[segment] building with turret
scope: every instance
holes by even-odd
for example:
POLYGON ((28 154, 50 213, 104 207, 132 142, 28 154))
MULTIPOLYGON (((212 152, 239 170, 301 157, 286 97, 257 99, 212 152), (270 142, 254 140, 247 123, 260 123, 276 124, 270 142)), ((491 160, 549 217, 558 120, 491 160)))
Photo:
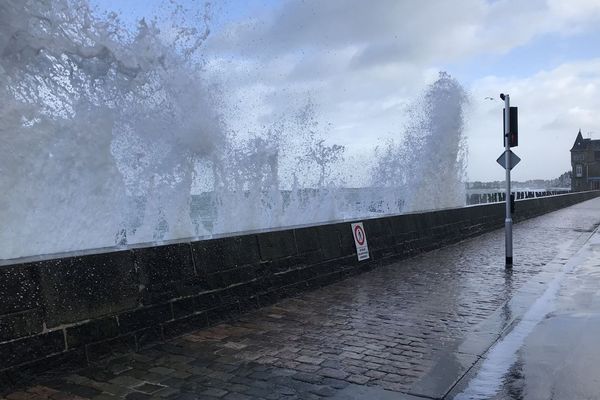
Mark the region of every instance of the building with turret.
POLYGON ((571 150, 571 156, 572 174, 571 187, 572 191, 582 191, 600 189, 600 140, 593 140, 590 138, 584 139, 580 129, 574 144, 571 150))

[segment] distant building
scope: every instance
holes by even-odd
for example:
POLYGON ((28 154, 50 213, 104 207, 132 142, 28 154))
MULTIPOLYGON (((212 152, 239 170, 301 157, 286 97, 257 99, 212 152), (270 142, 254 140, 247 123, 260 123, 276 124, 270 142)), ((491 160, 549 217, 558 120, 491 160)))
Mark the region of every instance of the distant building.
POLYGON ((571 150, 572 175, 571 186, 572 191, 582 191, 600 189, 600 140, 584 139, 580 130, 577 136, 574 144, 571 150))

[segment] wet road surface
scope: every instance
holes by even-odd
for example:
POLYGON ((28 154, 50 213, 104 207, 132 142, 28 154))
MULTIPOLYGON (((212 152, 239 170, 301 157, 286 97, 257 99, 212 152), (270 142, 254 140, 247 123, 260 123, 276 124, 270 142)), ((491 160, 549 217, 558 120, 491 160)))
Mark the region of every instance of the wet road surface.
POLYGON ((600 269, 600 232, 596 231, 580 250, 556 273, 544 292, 532 305, 527 312, 482 358, 471 372, 454 390, 450 398, 461 399, 548 399, 559 400, 596 399, 600 398, 600 269), (515 347, 514 356, 506 357, 511 340, 518 328, 528 324, 532 325, 528 333, 515 347), (502 346, 503 359, 493 355, 496 346, 502 346))
MULTIPOLYGON (((49 371, 44 375, 26 378, 19 386, 0 385, 0 399, 144 399, 317 399, 327 397, 338 399, 397 399, 438 398, 460 394, 481 370, 489 348, 509 335, 585 243, 600 220, 600 199, 595 199, 515 225, 515 267, 509 274, 504 269, 504 233, 500 230, 407 260, 397 262, 317 290, 284 300, 221 325, 196 331, 137 353, 115 354, 112 358, 78 371, 49 371)), ((585 350, 594 336, 574 340, 571 332, 558 330, 553 324, 563 326, 566 321, 577 320, 577 331, 598 332, 597 319, 579 316, 578 312, 563 314, 558 312, 536 324, 514 352, 515 357, 504 360, 506 373, 500 376, 494 396, 517 393, 523 398, 532 385, 546 388, 544 368, 555 368, 552 374, 570 374, 556 360, 566 360, 562 340, 584 355, 593 363, 593 352, 585 350), (536 375, 541 377, 526 384, 523 377, 536 375)), ((592 285, 579 296, 593 310, 597 303, 592 285)), ((565 308, 571 291, 582 283, 577 281, 565 292, 565 308)), ((572 279, 580 269, 574 270, 564 280, 572 279)))

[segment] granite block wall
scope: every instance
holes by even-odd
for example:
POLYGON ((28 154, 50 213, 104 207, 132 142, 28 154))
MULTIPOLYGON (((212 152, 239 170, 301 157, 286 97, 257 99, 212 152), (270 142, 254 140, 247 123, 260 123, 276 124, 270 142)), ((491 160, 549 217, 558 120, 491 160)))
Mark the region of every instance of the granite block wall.
MULTIPOLYGON (((323 286, 389 261, 408 257, 504 226, 504 203, 489 204, 364 220, 371 259, 358 263, 349 222, 265 232, 200 241, 181 242, 157 246, 72 255, 38 261, 14 260, 0 264, 0 383, 25 370, 50 368, 54 365, 83 364, 115 353, 138 349, 208 325, 216 324, 251 309, 264 306, 300 292, 323 286)), ((599 196, 600 192, 594 191, 517 201, 514 217, 516 221, 542 214, 599 196)))

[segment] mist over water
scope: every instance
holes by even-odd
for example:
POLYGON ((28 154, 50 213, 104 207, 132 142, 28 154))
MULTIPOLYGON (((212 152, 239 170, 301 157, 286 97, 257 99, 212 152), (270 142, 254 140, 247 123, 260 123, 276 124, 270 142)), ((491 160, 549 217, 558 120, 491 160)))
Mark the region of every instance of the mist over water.
POLYGON ((409 108, 410 122, 396 140, 377 145, 372 169, 359 188, 345 186, 345 148, 327 140, 328 124, 319 117, 318 105, 310 99, 256 132, 242 132, 231 129, 228 89, 207 78, 203 45, 210 34, 211 6, 201 7, 190 19, 175 2, 163 21, 140 21, 133 30, 114 14, 99 16, 83 0, 24 1, 0 0, 0 259, 58 252, 227 233, 463 205, 465 200, 463 180, 466 154, 462 130, 467 96, 458 82, 443 72, 409 108))

